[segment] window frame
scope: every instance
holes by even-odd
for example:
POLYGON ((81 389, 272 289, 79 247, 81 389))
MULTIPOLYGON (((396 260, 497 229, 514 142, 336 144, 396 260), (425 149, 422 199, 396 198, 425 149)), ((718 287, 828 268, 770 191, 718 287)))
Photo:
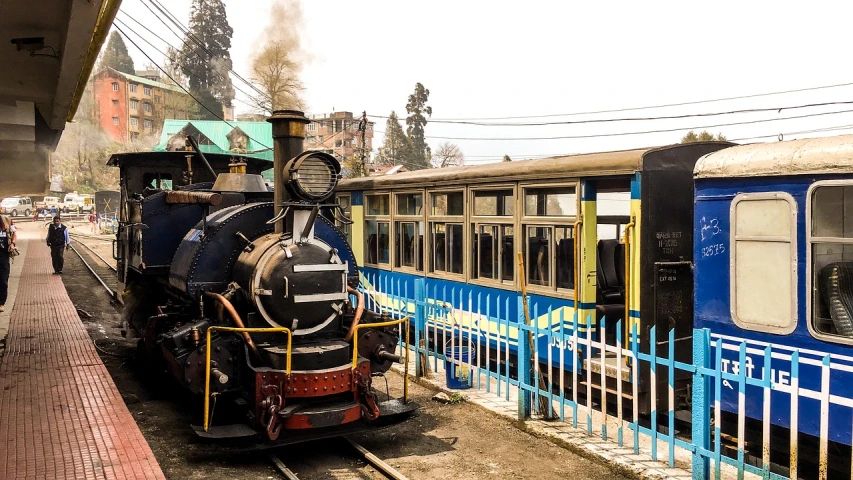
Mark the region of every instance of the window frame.
POLYGON ((134 99, 131 99, 129 103, 129 107, 131 110, 135 110, 138 111, 139 109, 139 101, 134 99))
MULTIPOLYGON (((529 227, 540 228, 550 228, 551 234, 551 242, 549 250, 549 286, 533 285, 525 278, 528 291, 553 297, 574 300, 574 288, 557 287, 558 281, 556 267, 557 254, 556 241, 556 227, 567 227, 572 231, 573 245, 573 250, 577 256, 578 247, 574 229, 575 223, 581 214, 581 189, 580 180, 576 178, 561 180, 557 182, 541 182, 519 183, 516 201, 516 217, 518 221, 516 229, 516 237, 523 239, 522 246, 515 245, 516 250, 522 252, 525 257, 525 274, 530 275, 530 265, 526 265, 529 227), (575 197, 575 214, 571 216, 561 216, 545 215, 539 216, 527 215, 525 209, 525 196, 527 188, 564 188, 573 187, 575 197)), ((574 279, 576 271, 571 275, 574 279)))
MULTIPOLYGON (((813 326, 813 314, 812 291, 814 274, 812 260, 812 243, 829 243, 825 240, 832 240, 834 237, 812 237, 812 202, 814 194, 817 188, 829 186, 853 187, 853 180, 823 180, 812 183, 807 191, 805 201, 805 230, 806 268, 805 291, 808 297, 806 303, 806 315, 808 332, 817 340, 845 345, 853 345, 853 338, 846 338, 841 336, 818 332, 813 326)), ((853 244, 853 238, 849 239, 835 239, 830 243, 848 244, 853 244)))
POLYGON ((152 87, 148 86, 143 86, 143 91, 144 95, 149 96, 153 95, 152 94, 152 87))
POLYGON ((730 314, 733 322, 737 327, 747 331, 752 331, 771 334, 786 335, 795 331, 799 323, 798 306, 798 277, 797 224, 798 206, 792 195, 787 192, 776 191, 772 192, 739 193, 733 198, 729 208, 729 288, 730 314), (737 205, 743 201, 755 201, 758 200, 784 200, 788 203, 791 221, 789 241, 785 242, 781 240, 782 237, 763 237, 747 236, 739 239, 745 242, 750 240, 779 243, 789 243, 791 274, 791 296, 790 303, 792 316, 790 325, 783 327, 754 324, 740 320, 737 315, 736 277, 737 273, 737 223, 736 211, 737 205))
POLYGON ((467 258, 466 263, 467 279, 468 283, 496 288, 510 289, 515 290, 518 281, 516 256, 519 249, 519 195, 518 197, 519 187, 517 181, 509 184, 500 184, 478 185, 469 187, 467 196, 469 208, 464 209, 468 219, 466 232, 468 236, 466 254, 470 257, 474 249, 474 231, 479 229, 481 225, 497 225, 502 239, 504 230, 500 227, 508 226, 512 227, 514 232, 513 245, 513 252, 511 252, 512 280, 503 280, 503 262, 499 260, 499 270, 497 279, 479 277, 479 272, 474 276, 473 258, 467 258), (509 189, 512 193, 511 197, 513 204, 513 215, 507 216, 475 215, 474 204, 475 194, 479 192, 496 191, 502 191, 509 189))
MULTIPOLYGON (((341 202, 340 199, 345 196, 348 200, 346 208, 341 207, 341 212, 344 216, 346 218, 352 221, 352 192, 347 192, 345 193, 336 193, 335 200, 340 206, 341 202)), ((340 221, 336 218, 334 223, 336 227, 342 231, 347 239, 347 242, 351 245, 353 244, 352 233, 352 224, 346 224, 340 221)))
POLYGON ((111 87, 112 91, 119 91, 119 86, 118 82, 111 82, 111 87))
MULTIPOLYGON (((468 249, 469 243, 467 230, 469 223, 466 210, 464 206, 467 193, 465 186, 462 186, 427 190, 425 207, 426 221, 426 230, 425 234, 426 242, 424 265, 427 276, 434 278, 448 278, 466 282, 469 276, 466 267, 469 254, 468 249), (462 228, 462 239, 461 243, 462 253, 462 271, 457 273, 446 270, 435 271, 433 263, 434 248, 433 241, 433 224, 444 224, 447 231, 447 224, 460 224, 462 228), (463 206, 462 215, 433 215, 433 195, 462 194, 463 206)), ((445 249, 446 261, 444 265, 448 266, 447 259, 448 248, 446 244, 445 249)))
POLYGON ((132 93, 136 93, 137 91, 138 84, 133 83, 129 83, 129 91, 132 93))
POLYGON ((393 245, 394 237, 394 233, 392 229, 393 223, 393 208, 391 191, 377 191, 363 194, 364 198, 364 244, 363 248, 364 252, 364 265, 373 268, 391 271, 394 263, 393 253, 394 249, 393 245), (378 222, 384 222, 388 224, 389 240, 388 248, 389 250, 388 257, 389 261, 387 264, 383 263, 368 263, 370 256, 368 251, 369 245, 369 241, 367 225, 368 221, 377 221, 377 236, 378 234, 378 222), (385 196, 388 200, 389 209, 387 214, 383 215, 373 215, 369 213, 369 198, 376 196, 385 196))
POLYGON ((426 253, 427 249, 425 244, 419 249, 420 244, 425 241, 429 234, 427 226, 426 216, 428 209, 428 201, 427 192, 422 189, 407 189, 399 191, 392 191, 390 201, 391 227, 391 270, 423 276, 428 269, 425 263, 426 258, 428 258, 426 253), (420 270, 416 267, 402 266, 402 259, 400 259, 401 266, 397 267, 397 250, 403 246, 396 244, 398 223, 410 223, 412 222, 416 223, 416 228, 420 228, 420 238, 413 239, 415 246, 415 252, 413 256, 416 266, 419 261, 422 268, 420 270), (397 213, 398 207, 398 196, 413 195, 421 195, 421 211, 420 215, 402 215, 397 213), (419 260, 417 258, 420 249, 424 251, 419 260))

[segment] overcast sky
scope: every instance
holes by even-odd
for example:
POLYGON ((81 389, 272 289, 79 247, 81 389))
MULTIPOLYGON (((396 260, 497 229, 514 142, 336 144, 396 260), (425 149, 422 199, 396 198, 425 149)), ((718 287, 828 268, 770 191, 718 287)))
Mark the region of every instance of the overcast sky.
MULTIPOLYGON (((337 111, 386 115, 393 110, 404 118, 407 97, 419 81, 429 89, 434 119, 535 116, 669 104, 823 86, 853 82, 849 19, 853 17, 853 2, 756 2, 750 1, 674 2, 481 1, 303 0, 301 23, 304 95, 310 114, 337 111)), ((513 158, 611 150, 676 143, 688 128, 853 110, 853 103, 800 109, 681 119, 569 125, 495 127, 432 123, 426 126, 427 137, 487 138, 492 140, 427 139, 434 151, 443 140, 459 144, 470 164, 496 160, 508 153, 513 158), (499 138, 559 137, 610 134, 680 128, 674 132, 606 137, 540 140, 493 140, 499 138)), ((684 106, 578 116, 485 121, 524 123, 696 114, 758 108, 776 108, 815 103, 853 101, 853 86, 684 106)), ((248 78, 248 58, 261 41, 272 0, 226 0, 228 19, 234 30, 231 54, 236 72, 248 78)), ((707 128, 733 139, 853 125, 853 112, 762 123, 707 128)), ((137 0, 123 0, 122 11, 143 23, 176 46, 179 40, 137 0)), ((161 0, 186 25, 191 0, 161 0)), ((119 18, 164 50, 165 45, 119 14, 119 18)), ((375 148, 381 145, 385 121, 377 117, 375 148)), ((847 131, 786 135, 785 139, 852 132, 847 131)), ((138 69, 147 60, 129 44, 138 69)), ((146 44, 139 45, 161 64, 162 57, 146 44)), ((238 113, 248 110, 243 104, 235 103, 238 113)), ((249 90, 237 80, 235 86, 249 90)), ((774 141, 770 138, 744 141, 774 141)))

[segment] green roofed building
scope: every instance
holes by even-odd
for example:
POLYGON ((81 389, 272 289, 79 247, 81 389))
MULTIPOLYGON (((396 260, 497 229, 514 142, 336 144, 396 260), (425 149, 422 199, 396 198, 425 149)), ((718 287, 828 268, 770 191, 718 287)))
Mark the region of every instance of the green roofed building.
POLYGON ((188 120, 166 119, 161 133, 160 142, 151 150, 158 151, 177 151, 186 149, 186 136, 191 136, 196 139, 202 152, 207 153, 230 154, 236 157, 250 157, 270 161, 270 169, 262 173, 265 179, 272 182, 273 143, 271 123, 265 122, 256 122, 234 121, 229 122, 205 120, 188 120))

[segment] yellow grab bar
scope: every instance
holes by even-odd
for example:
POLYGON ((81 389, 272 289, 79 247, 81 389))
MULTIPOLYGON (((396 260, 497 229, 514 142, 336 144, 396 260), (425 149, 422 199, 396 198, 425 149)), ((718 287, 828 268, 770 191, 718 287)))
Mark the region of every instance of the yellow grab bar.
POLYGON ((206 330, 206 349, 205 353, 206 357, 205 382, 204 417, 204 431, 208 431, 209 425, 210 378, 211 370, 211 331, 217 331, 245 333, 286 333, 288 338, 287 343, 286 366, 285 372, 289 375, 291 372, 291 359, 292 333, 290 329, 285 327, 242 328, 237 327, 211 326, 206 330))
MULTIPOLYGON (((354 329, 353 338, 353 355, 352 368, 357 368, 358 362, 358 350, 357 346, 358 340, 358 330, 365 328, 377 328, 397 325, 406 322, 407 326, 407 333, 408 335, 409 315, 401 319, 386 322, 366 324, 360 324, 354 329)), ((408 355, 408 337, 407 335, 406 348, 407 350, 406 355, 408 355)))
POLYGON ((624 339, 630 344, 631 340, 630 333, 632 330, 632 321, 630 317, 631 295, 631 274, 630 235, 629 233, 635 225, 635 218, 632 218, 630 222, 625 227, 624 237, 625 253, 624 257, 625 267, 625 314, 624 325, 625 335, 624 339))
POLYGON ((575 310, 579 315, 580 289, 581 276, 579 267, 580 263, 580 254, 581 250, 580 233, 583 223, 581 219, 578 219, 574 224, 573 232, 575 244, 574 264, 575 275, 574 284, 574 294, 575 310))

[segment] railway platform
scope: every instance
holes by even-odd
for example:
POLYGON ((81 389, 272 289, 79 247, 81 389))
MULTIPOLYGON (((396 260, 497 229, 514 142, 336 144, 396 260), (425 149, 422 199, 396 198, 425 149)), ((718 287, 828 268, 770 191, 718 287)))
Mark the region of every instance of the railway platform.
POLYGON ((66 292, 60 276, 52 274, 50 252, 43 244, 36 228, 19 228, 19 245, 22 255, 15 259, 12 270, 10 297, 4 313, 0 314, 0 339, 5 335, 5 347, 0 358, 0 479, 44 478, 149 479, 165 478, 152 452, 121 397, 66 292))

